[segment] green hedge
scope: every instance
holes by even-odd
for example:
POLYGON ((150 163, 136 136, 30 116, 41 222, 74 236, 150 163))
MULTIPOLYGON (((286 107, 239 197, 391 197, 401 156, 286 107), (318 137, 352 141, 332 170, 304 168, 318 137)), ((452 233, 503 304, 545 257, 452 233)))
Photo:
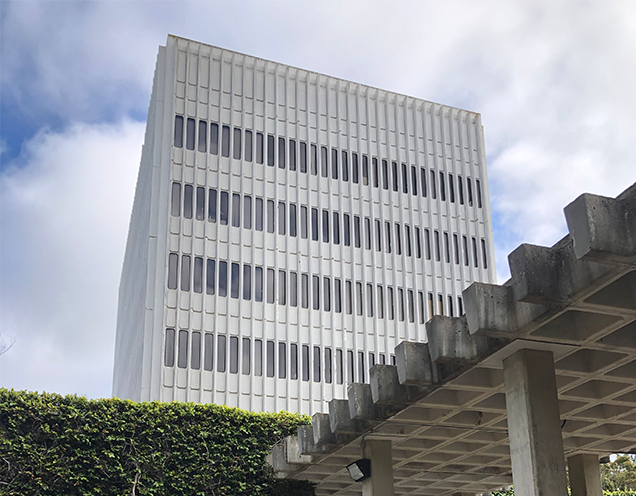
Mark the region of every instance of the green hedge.
POLYGON ((0 389, 0 494, 49 496, 70 495, 175 495, 200 496, 261 495, 314 495, 313 487, 308 482, 275 480, 265 460, 272 445, 288 435, 295 433, 298 426, 310 423, 310 417, 284 412, 275 414, 247 412, 239 409, 210 404, 144 402, 140 403, 116 399, 88 400, 81 397, 0 389))

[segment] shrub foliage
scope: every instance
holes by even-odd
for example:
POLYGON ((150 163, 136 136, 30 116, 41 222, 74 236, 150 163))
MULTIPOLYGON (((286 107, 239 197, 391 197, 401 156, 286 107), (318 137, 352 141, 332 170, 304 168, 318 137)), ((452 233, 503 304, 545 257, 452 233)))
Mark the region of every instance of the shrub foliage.
POLYGON ((298 481, 276 481, 264 460, 272 445, 296 431, 297 426, 311 422, 309 417, 285 412, 275 414, 247 412, 239 409, 211 404, 136 402, 114 399, 87 400, 83 397, 0 389, 0 494, 46 496, 51 495, 186 495, 190 496, 271 495, 312 495, 314 490, 309 483, 298 481))

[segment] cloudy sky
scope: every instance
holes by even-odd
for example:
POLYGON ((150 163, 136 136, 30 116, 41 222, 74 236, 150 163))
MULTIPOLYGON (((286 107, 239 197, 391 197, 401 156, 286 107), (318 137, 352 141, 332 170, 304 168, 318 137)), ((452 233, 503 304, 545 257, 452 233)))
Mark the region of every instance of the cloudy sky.
POLYGON ((535 2, 494 1, 376 2, 322 0, 286 2, 0 1, 0 223, 0 342, 14 346, 0 357, 0 387, 110 397, 118 286, 157 50, 170 33, 280 62, 482 113, 484 125, 499 283, 508 277, 506 255, 521 242, 551 245, 566 233, 562 208, 582 192, 616 196, 636 179, 636 2, 601 1, 535 2))

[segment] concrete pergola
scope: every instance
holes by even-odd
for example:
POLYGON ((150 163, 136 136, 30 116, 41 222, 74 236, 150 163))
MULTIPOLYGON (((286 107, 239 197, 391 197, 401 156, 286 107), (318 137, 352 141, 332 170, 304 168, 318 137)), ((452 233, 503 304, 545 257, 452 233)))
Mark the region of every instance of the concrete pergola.
POLYGON ((636 448, 636 183, 614 199, 584 193, 564 209, 569 234, 551 248, 523 244, 509 255, 511 279, 501 286, 475 282, 463 292, 466 314, 459 318, 436 316, 426 323, 428 343, 402 342, 396 349, 397 366, 375 365, 370 371, 370 384, 351 383, 347 400, 331 400, 328 414, 314 414, 312 425, 300 427, 297 434, 274 447, 270 461, 280 477, 304 479, 317 483, 316 495, 366 495, 370 496, 472 494, 488 492, 514 483, 516 496, 567 495, 566 463, 573 496, 601 496, 599 457, 636 448), (349 477, 345 466, 361 458, 370 458, 372 478, 358 484, 349 477))

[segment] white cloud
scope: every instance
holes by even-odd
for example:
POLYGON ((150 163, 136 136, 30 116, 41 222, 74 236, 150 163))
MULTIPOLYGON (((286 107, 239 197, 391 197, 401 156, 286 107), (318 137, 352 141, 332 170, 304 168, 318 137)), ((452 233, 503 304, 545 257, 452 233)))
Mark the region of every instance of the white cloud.
POLYGON ((75 125, 63 133, 42 132, 27 144, 21 157, 3 172, 0 194, 2 227, 2 282, 0 334, 15 337, 15 345, 0 358, 0 385, 20 389, 32 389, 102 396, 110 396, 118 284, 143 136, 143 124, 126 121, 115 125, 103 126, 75 125))

